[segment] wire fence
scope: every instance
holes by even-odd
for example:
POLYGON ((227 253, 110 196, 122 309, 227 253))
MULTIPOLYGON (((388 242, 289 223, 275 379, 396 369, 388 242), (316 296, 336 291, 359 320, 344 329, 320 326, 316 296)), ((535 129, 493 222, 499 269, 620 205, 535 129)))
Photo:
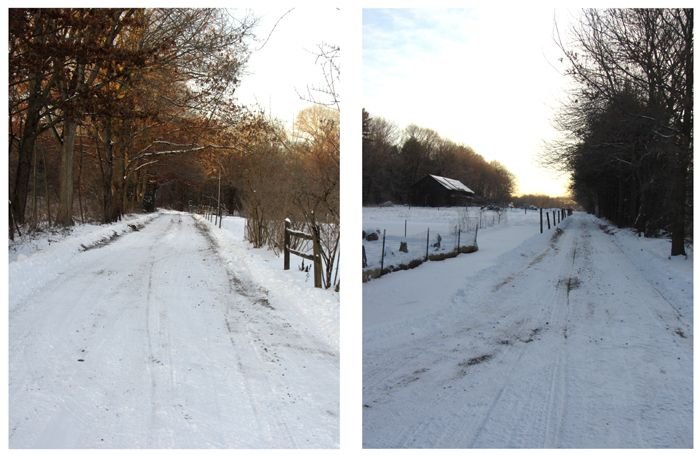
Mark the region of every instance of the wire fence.
POLYGON ((569 208, 568 209, 560 208, 549 209, 545 209, 539 208, 540 224, 540 233, 544 233, 545 221, 546 219, 546 224, 547 230, 554 228, 564 220, 564 219, 573 214, 573 210, 569 208))
POLYGON ((387 211, 385 220, 371 220, 371 222, 384 224, 385 228, 363 230, 363 281, 381 276, 392 271, 413 268, 427 261, 443 260, 462 254, 478 251, 478 234, 479 230, 507 222, 507 210, 483 210, 477 207, 463 207, 461 208, 432 209, 424 208, 405 208, 401 210, 387 211))

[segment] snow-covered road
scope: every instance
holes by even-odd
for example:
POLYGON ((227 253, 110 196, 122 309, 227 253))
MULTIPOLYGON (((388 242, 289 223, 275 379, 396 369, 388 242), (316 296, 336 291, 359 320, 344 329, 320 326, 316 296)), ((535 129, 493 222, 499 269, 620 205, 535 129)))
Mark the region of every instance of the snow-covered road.
POLYGON ((365 314, 363 387, 364 403, 363 438, 365 447, 692 447, 692 271, 681 276, 659 272, 684 259, 657 258, 644 250, 645 239, 619 239, 609 227, 590 215, 577 214, 563 221, 561 230, 534 236, 500 256, 496 264, 479 269, 462 265, 478 260, 481 252, 437 265, 453 284, 431 277, 431 263, 415 270, 395 273, 364 285, 364 308, 365 314), (392 302, 384 301, 393 292, 392 302))
POLYGON ((64 262, 47 267, 56 273, 42 273, 53 258, 49 251, 10 265, 9 366, 10 448, 253 448, 336 447, 338 442, 338 349, 315 332, 313 325, 292 311, 236 264, 236 258, 225 258, 207 223, 186 214, 167 213, 159 215, 138 232, 129 232, 106 246, 66 256, 64 262))

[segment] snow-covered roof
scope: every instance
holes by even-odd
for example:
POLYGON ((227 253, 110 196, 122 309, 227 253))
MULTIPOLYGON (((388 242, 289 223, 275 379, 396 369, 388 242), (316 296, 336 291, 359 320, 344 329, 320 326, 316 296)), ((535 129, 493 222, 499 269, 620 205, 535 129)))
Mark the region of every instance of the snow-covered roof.
POLYGON ((440 176, 429 174, 434 179, 444 187, 449 190, 461 191, 469 193, 474 194, 474 191, 469 188, 460 181, 458 180, 440 176))

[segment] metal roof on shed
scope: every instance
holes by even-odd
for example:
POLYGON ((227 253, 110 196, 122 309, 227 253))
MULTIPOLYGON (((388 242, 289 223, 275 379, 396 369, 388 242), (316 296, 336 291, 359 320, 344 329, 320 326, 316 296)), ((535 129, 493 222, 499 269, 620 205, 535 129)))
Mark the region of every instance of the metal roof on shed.
POLYGON ((460 181, 458 180, 440 176, 429 174, 429 175, 444 187, 449 190, 460 191, 469 193, 474 194, 474 192, 460 181))

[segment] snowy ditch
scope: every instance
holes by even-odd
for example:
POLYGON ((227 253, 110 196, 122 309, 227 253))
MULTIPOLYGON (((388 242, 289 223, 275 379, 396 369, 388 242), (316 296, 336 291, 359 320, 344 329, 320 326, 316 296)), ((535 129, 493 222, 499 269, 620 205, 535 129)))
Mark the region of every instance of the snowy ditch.
POLYGON ((157 212, 146 214, 130 214, 124 215, 121 221, 108 224, 84 224, 66 228, 52 227, 19 236, 13 241, 9 241, 9 262, 21 261, 36 253, 52 250, 70 251, 74 253, 87 250, 107 244, 128 233, 138 231, 150 223, 162 213, 157 212))
POLYGON ((221 264, 228 277, 230 290, 249 299, 255 305, 260 305, 272 310, 276 309, 270 303, 268 297, 268 291, 264 288, 254 285, 249 281, 245 282, 238 276, 235 273, 229 265, 232 261, 226 261, 224 257, 219 254, 220 246, 211 230, 210 224, 206 222, 204 218, 195 217, 195 225, 201 234, 205 237, 214 256, 221 264))
POLYGON ((293 312, 307 324, 314 326, 314 332, 336 351, 338 347, 338 322, 339 294, 331 289, 318 289, 313 287, 313 274, 308 267, 304 267, 302 258, 291 255, 291 270, 283 270, 283 259, 281 255, 264 248, 255 248, 245 240, 245 218, 233 216, 224 216, 221 230, 204 217, 196 214, 193 217, 212 247, 212 253, 219 255, 229 277, 231 286, 239 293, 249 298, 253 303, 269 309, 293 312), (285 308, 279 308, 283 301, 285 308))

